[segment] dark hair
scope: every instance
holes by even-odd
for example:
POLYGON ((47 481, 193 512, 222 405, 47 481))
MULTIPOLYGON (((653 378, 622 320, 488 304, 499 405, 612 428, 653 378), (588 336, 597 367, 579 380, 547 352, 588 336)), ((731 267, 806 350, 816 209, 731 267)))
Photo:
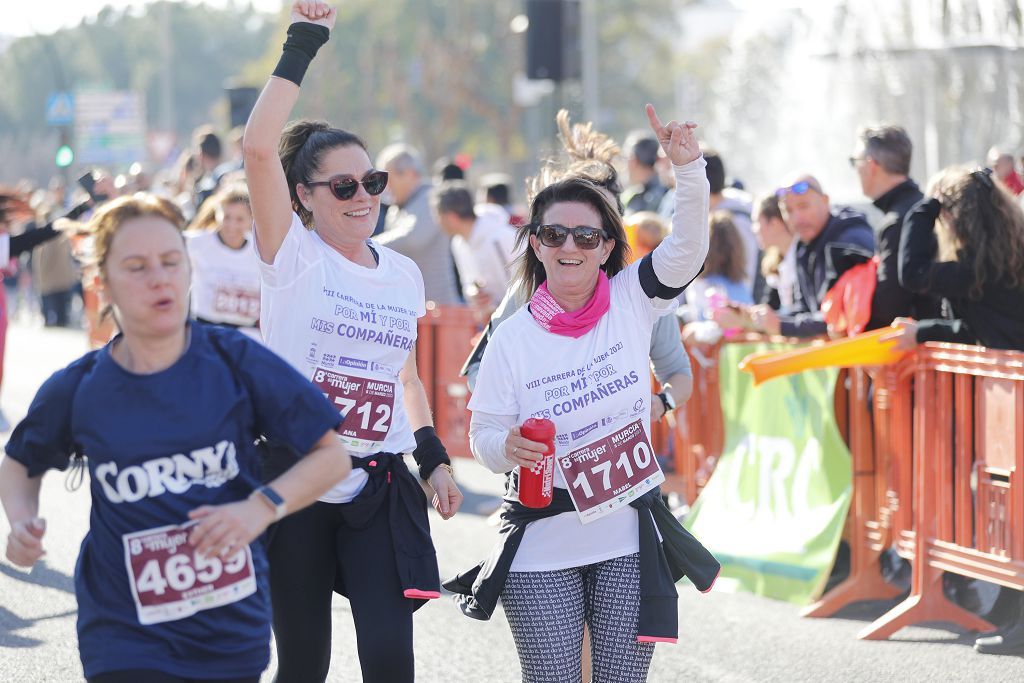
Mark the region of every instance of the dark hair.
POLYGON ((754 215, 763 217, 767 219, 777 218, 783 220, 779 199, 773 192, 764 196, 757 201, 755 207, 754 215))
POLYGON ((487 200, 489 202, 503 206, 510 204, 510 188, 508 183, 503 182, 499 182, 488 185, 484 188, 487 200))
POLYGON ((994 182, 989 171, 952 167, 942 171, 931 182, 931 195, 938 198, 950 224, 941 219, 936 231, 939 245, 939 257, 945 260, 953 251, 958 261, 970 267, 973 272, 973 282, 967 293, 969 299, 976 301, 982 299, 987 283, 999 283, 1018 290, 1024 287, 1024 213, 1013 195, 1000 183, 994 182))
POLYGON ((534 233, 543 220, 544 213, 556 203, 579 202, 590 206, 601 216, 601 227, 615 244, 606 262, 601 268, 609 278, 625 268, 628 263, 629 249, 622 218, 599 187, 589 180, 579 177, 569 177, 543 188, 532 201, 528 223, 518 229, 515 249, 522 252, 513 265, 515 276, 514 280, 518 281, 519 295, 524 300, 530 299, 540 285, 547 280, 543 264, 529 245, 529 236, 534 233))
POLYGON ((288 124, 281 135, 278 152, 287 180, 293 208, 307 228, 313 228, 313 215, 302 205, 297 192, 297 185, 309 183, 320 169, 320 165, 324 155, 331 150, 340 147, 357 146, 366 151, 366 145, 359 137, 352 133, 332 127, 326 121, 297 120, 288 124))
POLYGON ((222 153, 222 147, 221 140, 213 130, 207 126, 203 126, 195 132, 195 144, 199 151, 205 156, 215 158, 219 158, 222 153))
POLYGON ((653 168, 657 161, 660 144, 654 137, 643 137, 634 141, 630 149, 630 155, 640 164, 648 168, 653 168))
POLYGON ((450 180, 444 182, 435 189, 431 198, 432 207, 439 213, 451 212, 463 219, 475 219, 475 215, 473 198, 467 183, 461 180, 450 180))
POLYGON ((441 182, 453 180, 465 180, 465 174, 462 168, 453 162, 451 158, 447 157, 442 157, 436 161, 433 168, 433 172, 436 179, 441 182))
POLYGON ((903 127, 895 125, 882 125, 862 128, 859 132, 859 137, 865 148, 865 155, 872 159, 887 172, 894 175, 909 175, 912 155, 912 143, 906 131, 903 127))
POLYGON ((706 164, 706 174, 710 187, 710 194, 720 194, 724 189, 726 185, 726 174, 723 160, 717 151, 713 149, 704 149, 703 154, 706 164))

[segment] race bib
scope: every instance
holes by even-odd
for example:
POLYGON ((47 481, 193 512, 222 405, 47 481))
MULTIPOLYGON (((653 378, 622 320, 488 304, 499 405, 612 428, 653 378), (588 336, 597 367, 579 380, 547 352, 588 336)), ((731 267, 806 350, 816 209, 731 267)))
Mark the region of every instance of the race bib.
POLYGON ((257 587, 251 551, 248 546, 230 558, 206 557, 197 554, 188 540, 189 531, 194 524, 174 525, 123 535, 126 566, 139 621, 142 625, 147 625, 179 620, 200 611, 219 607, 239 601, 255 593, 257 587))
POLYGON ((219 314, 239 316, 254 320, 258 319, 260 310, 260 295, 258 291, 253 291, 240 288, 234 288, 219 286, 216 290, 214 300, 214 311, 219 314))
POLYGON ((594 521, 619 509, 664 481, 664 477, 645 432, 642 421, 637 420, 619 430, 583 447, 556 457, 578 515, 583 523, 594 521))
POLYGON ((343 374, 318 368, 314 373, 313 380, 329 400, 333 402, 344 416, 344 421, 338 430, 346 444, 362 451, 372 451, 378 449, 385 439, 391 426, 396 388, 394 383, 343 374))

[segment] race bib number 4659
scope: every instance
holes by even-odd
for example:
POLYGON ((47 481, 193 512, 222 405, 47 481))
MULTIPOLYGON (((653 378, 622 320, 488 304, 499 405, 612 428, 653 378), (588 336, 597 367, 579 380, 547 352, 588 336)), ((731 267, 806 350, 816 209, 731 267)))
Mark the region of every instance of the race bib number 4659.
POLYGON ((641 421, 637 420, 619 430, 583 447, 556 458, 566 481, 571 498, 582 522, 587 523, 616 511, 664 481, 664 477, 645 432, 641 421))
POLYGON ((257 587, 251 552, 248 546, 231 557, 224 559, 199 555, 188 541, 189 530, 195 523, 174 525, 127 534, 123 536, 126 563, 130 585, 140 623, 146 625, 178 620, 192 615, 199 611, 210 609, 236 602, 256 592, 257 587))
POLYGON ((336 405, 345 417, 339 431, 345 442, 362 450, 372 450, 378 448, 385 439, 391 426, 396 388, 394 383, 343 374, 318 368, 313 375, 314 384, 336 405))

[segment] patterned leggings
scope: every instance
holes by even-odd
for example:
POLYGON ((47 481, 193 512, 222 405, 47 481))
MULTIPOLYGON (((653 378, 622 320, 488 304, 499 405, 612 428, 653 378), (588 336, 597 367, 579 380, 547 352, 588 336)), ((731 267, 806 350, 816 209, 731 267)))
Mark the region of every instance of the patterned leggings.
POLYGON ((517 649, 524 683, 561 683, 581 680, 581 658, 584 620, 590 626, 593 667, 593 683, 641 683, 645 681, 654 651, 654 643, 638 643, 636 639, 640 603, 639 554, 633 554, 586 566, 554 571, 509 573, 501 598, 517 649))

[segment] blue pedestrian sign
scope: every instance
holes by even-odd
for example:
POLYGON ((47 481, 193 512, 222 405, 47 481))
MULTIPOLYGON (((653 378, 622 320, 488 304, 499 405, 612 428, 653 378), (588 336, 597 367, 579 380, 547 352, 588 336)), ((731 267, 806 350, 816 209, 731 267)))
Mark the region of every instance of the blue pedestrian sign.
POLYGON ((65 126, 74 124, 74 114, 75 108, 73 94, 63 91, 58 91, 50 94, 47 101, 45 113, 45 119, 47 124, 53 126, 65 126))

